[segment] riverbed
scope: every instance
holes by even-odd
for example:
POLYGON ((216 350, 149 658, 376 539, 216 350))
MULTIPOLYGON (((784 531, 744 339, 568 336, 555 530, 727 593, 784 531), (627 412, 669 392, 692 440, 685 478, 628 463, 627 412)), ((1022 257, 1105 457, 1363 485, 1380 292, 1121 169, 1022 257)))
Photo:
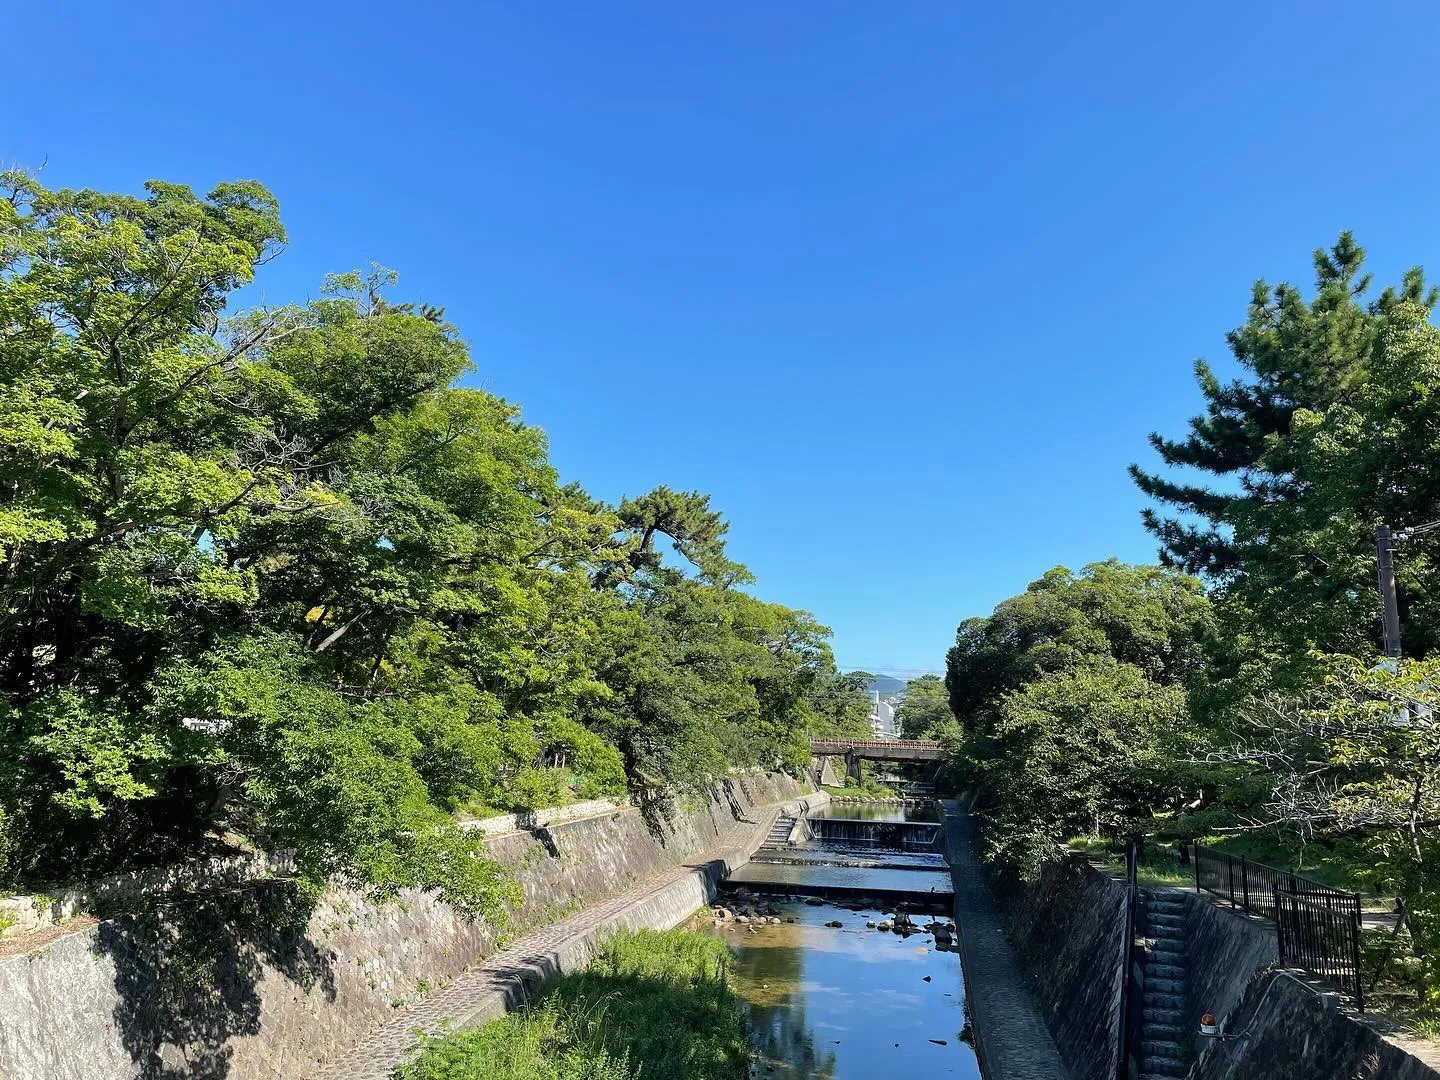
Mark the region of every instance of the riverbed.
POLYGON ((865 927, 866 921, 880 921, 886 911, 855 912, 828 904, 817 906, 792 901, 775 904, 783 921, 751 931, 732 922, 720 929, 705 923, 705 932, 726 938, 736 953, 734 987, 748 1005, 756 1077, 783 1080, 868 1080, 887 1077, 952 1077, 975 1080, 981 1075, 972 1049, 964 1040, 964 989, 957 953, 936 951, 928 934, 905 937, 865 927), (839 929, 825 926, 832 920, 844 924, 839 929))

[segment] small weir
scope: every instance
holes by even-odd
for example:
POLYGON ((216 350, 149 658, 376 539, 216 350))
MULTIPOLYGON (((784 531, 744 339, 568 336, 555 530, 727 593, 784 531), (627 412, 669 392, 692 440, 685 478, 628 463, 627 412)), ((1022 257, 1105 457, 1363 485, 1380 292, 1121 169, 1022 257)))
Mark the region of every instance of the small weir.
POLYGON ((977 1078, 981 1075, 968 1039, 962 976, 954 943, 952 879, 939 849, 940 829, 930 806, 877 807, 840 804, 781 830, 720 886, 728 917, 706 920, 705 929, 728 940, 736 952, 736 987, 749 1005, 756 1077, 862 1080, 901 1071, 920 1076, 977 1078))
POLYGON ((859 818, 817 817, 809 821, 812 838, 821 845, 837 845, 909 851, 932 851, 937 849, 940 826, 932 822, 879 820, 859 818))

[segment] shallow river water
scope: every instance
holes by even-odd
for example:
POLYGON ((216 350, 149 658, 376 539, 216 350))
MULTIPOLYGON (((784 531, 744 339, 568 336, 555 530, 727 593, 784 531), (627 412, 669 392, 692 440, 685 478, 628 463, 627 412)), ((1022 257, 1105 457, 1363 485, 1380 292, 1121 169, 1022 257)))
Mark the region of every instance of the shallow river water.
POLYGON ((736 953, 735 988, 748 1003, 757 1078, 853 1080, 935 1077, 979 1078, 974 1052, 962 1039, 964 994, 958 954, 936 951, 924 933, 907 938, 864 927, 867 917, 878 922, 887 912, 855 912, 828 905, 786 902, 777 904, 781 917, 794 916, 798 922, 768 925, 751 934, 743 925, 730 930, 707 926, 705 931, 730 941, 736 953), (825 927, 825 923, 839 920, 841 929, 825 927))

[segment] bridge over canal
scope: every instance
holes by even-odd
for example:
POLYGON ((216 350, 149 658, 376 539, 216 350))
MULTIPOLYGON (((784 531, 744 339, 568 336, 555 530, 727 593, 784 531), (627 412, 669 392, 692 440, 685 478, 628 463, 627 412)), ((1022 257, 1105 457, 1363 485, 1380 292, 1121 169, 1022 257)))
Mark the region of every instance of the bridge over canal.
POLYGON ((922 763, 943 761, 944 754, 938 742, 922 740, 811 739, 812 754, 817 757, 842 756, 851 759, 888 761, 902 763, 922 763))
MULTIPOLYGON (((937 768, 944 759, 944 752, 938 742, 922 740, 886 739, 881 740, 847 739, 811 739, 811 751, 818 764, 819 774, 824 777, 828 758, 844 758, 848 775, 860 778, 860 762, 865 760, 889 762, 908 765, 931 765, 937 768)), ((932 792, 933 770, 931 774, 920 786, 932 792)))

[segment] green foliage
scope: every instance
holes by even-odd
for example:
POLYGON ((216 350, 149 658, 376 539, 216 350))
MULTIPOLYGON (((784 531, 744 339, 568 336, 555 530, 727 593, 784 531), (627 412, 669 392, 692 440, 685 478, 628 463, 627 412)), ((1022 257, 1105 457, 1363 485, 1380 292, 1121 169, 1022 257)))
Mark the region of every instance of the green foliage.
POLYGON ((1315 657, 1325 678, 1302 696, 1255 703, 1238 716, 1227 757, 1233 764, 1265 779, 1271 785, 1269 796, 1250 809, 1252 821, 1286 836, 1342 849, 1371 889, 1404 898, 1422 981, 1432 1005, 1440 1003, 1440 725, 1440 658, 1373 666, 1351 657, 1315 657))
POLYGON ((956 642, 947 655, 946 683, 953 712, 967 725, 982 724, 1003 695, 1046 673, 1060 671, 1086 659, 1108 656, 1139 669, 1147 679, 1164 684, 1184 683, 1198 671, 1202 658, 1196 641, 1210 623, 1211 608, 1198 580, 1159 566, 1130 566, 1113 560, 1090 565, 1078 576, 1059 566, 1029 585, 1025 593, 1002 602, 990 617, 968 619, 957 629, 956 642))
POLYGON ((1150 682, 1137 667, 1102 657, 1087 660, 1063 671, 1047 673, 1004 697, 983 755, 976 758, 974 776, 994 797, 989 823, 992 842, 1005 856, 1028 870, 1053 853, 1060 838, 1083 830, 1095 835, 1117 835, 1173 803, 1178 792, 1188 724, 1184 687, 1150 682))
POLYGON ((908 739, 933 739, 943 727, 955 719, 950 708, 948 694, 943 680, 940 676, 926 674, 909 681, 905 696, 896 712, 901 736, 908 739))
POLYGON ((1194 737, 1186 705, 1186 685, 1199 663, 1197 638, 1210 623, 1209 604, 1196 580, 1160 567, 1131 567, 1113 561, 1089 566, 1078 576, 1058 567, 1030 586, 1026 593, 1000 603, 991 617, 963 622, 947 659, 946 687, 962 727, 937 724, 936 734, 952 753, 951 766, 959 782, 980 790, 991 850, 1029 870, 1054 851, 1065 836, 1081 832, 1111 835, 1176 804, 1188 787, 1184 762, 1194 737))
POLYGON ((527 1009, 471 1030, 425 1039, 415 1059, 398 1070, 400 1080, 634 1080, 651 1077, 672 1077, 678 1080, 740 1080, 748 1069, 741 1005, 726 983, 731 958, 723 941, 683 931, 642 931, 617 935, 603 945, 588 970, 564 978, 527 1009))
POLYGON ((1371 361, 1388 319, 1402 306, 1428 313, 1438 294, 1427 287, 1419 267, 1406 272, 1401 286, 1386 289, 1366 303, 1372 280, 1362 270, 1365 252, 1346 231, 1331 249, 1315 251, 1316 296, 1307 304, 1299 290, 1286 282, 1272 287, 1261 279, 1252 285, 1247 320, 1226 336, 1229 348, 1245 376, 1223 384, 1203 360, 1194 369, 1205 401, 1205 413, 1192 419, 1188 437, 1177 442, 1153 433, 1150 440, 1165 465, 1196 469, 1229 481, 1217 488, 1175 482, 1133 467, 1132 476, 1147 495, 1174 508, 1181 517, 1165 518, 1147 509, 1144 522, 1161 541, 1163 557, 1172 564, 1223 579, 1243 570, 1264 553, 1256 548, 1261 539, 1232 533, 1254 510, 1305 494, 1306 484, 1293 471, 1287 445, 1298 412, 1323 412, 1369 381, 1371 361))
MULTIPOLYGON (((1212 577, 1225 631, 1209 643, 1213 665, 1198 707, 1220 716, 1258 691, 1301 690, 1324 674, 1309 661, 1314 651, 1362 655, 1379 649, 1379 598, 1373 585, 1375 525, 1412 526, 1440 518, 1440 490, 1426 464, 1435 455, 1436 380, 1440 373, 1440 339, 1428 320, 1438 297, 1417 268, 1370 300, 1370 277, 1362 272, 1364 252, 1346 232, 1331 250, 1315 252, 1316 292, 1308 303, 1292 285, 1255 284, 1246 322, 1227 337, 1244 375, 1223 385, 1203 363, 1196 365, 1206 413, 1191 420, 1191 433, 1179 442, 1152 435, 1151 440, 1165 465, 1199 470, 1221 481, 1209 489, 1131 469, 1142 491, 1179 513, 1166 519, 1147 509, 1145 522, 1160 539, 1165 560, 1212 577)), ((1440 615, 1430 582, 1440 550, 1433 539, 1412 541, 1398 562, 1403 634, 1408 653, 1425 656, 1440 643, 1440 615)))
POLYGON ((274 198, 255 182, 222 185, 203 198, 178 185, 151 183, 147 198, 48 189, 13 172, 0 183, 0 383, 0 880, 44 880, 177 858, 235 831, 261 843, 293 846, 311 885, 333 877, 386 894, 407 885, 438 890, 467 912, 498 914, 509 892, 478 841, 453 824, 459 807, 535 808, 662 783, 699 791, 737 766, 801 766, 808 732, 852 729, 857 699, 836 672, 823 629, 810 617, 738 591, 750 575, 724 552, 725 521, 702 494, 659 489, 609 508, 557 479, 541 432, 522 423, 515 405, 453 383, 471 368, 465 345, 438 309, 387 300, 396 275, 383 269, 333 276, 311 304, 229 314, 226 302, 286 240, 274 198), (665 566, 654 548, 669 537, 684 565, 665 566))

